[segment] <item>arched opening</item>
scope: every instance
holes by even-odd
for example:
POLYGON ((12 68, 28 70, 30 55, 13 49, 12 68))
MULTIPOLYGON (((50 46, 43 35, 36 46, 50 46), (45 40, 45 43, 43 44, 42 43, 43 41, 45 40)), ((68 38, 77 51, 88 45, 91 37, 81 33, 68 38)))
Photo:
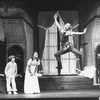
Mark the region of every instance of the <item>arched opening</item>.
POLYGON ((95 54, 96 58, 96 70, 97 68, 96 73, 96 80, 98 84, 100 81, 100 44, 98 47, 97 45, 96 52, 96 56, 95 54))
POLYGON ((16 62, 18 66, 18 74, 21 74, 21 76, 24 72, 24 51, 22 47, 17 45, 13 45, 15 46, 10 47, 8 51, 8 56, 13 55, 17 56, 16 57, 16 62))

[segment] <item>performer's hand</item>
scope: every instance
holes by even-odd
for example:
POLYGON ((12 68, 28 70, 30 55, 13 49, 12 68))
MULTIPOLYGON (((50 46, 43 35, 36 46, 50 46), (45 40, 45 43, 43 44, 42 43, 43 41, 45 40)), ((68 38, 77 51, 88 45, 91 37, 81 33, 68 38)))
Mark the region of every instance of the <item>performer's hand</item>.
POLYGON ((0 76, 3 76, 4 78, 4 74, 0 74, 0 76))
POLYGON ((58 16, 57 12, 56 14, 55 12, 54 18, 56 19, 58 16))
POLYGON ((84 30, 84 33, 86 33, 87 29, 86 27, 84 30))
POLYGON ((38 59, 37 65, 40 65, 40 59, 38 59))
POLYGON ((33 76, 32 72, 30 75, 31 76, 33 76))

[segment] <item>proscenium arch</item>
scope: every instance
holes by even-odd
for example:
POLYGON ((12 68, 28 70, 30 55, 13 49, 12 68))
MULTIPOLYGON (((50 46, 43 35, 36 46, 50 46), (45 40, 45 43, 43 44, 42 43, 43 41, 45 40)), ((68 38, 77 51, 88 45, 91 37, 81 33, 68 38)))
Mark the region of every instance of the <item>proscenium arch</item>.
POLYGON ((8 50, 8 56, 13 55, 17 56, 16 57, 16 62, 18 66, 18 74, 22 74, 20 75, 24 74, 24 51, 22 47, 18 45, 15 45, 11 46, 8 50))

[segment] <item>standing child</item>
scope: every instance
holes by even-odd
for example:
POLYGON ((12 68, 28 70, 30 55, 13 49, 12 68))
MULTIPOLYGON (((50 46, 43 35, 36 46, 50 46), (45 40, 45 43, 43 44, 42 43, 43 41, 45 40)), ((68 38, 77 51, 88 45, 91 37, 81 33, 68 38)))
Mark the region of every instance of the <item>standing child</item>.
POLYGON ((10 61, 8 62, 5 68, 6 81, 6 85, 8 94, 12 94, 13 91, 13 94, 17 94, 17 92, 15 91, 17 91, 15 79, 17 75, 17 65, 15 61, 15 57, 16 56, 13 55, 9 56, 10 61))

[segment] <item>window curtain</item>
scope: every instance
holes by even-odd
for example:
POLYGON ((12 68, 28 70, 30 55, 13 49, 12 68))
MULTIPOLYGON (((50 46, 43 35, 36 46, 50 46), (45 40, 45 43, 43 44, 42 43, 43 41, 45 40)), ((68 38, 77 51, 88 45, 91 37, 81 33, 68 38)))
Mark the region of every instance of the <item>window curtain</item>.
POLYGON ((56 69, 57 65, 57 62, 54 55, 57 51, 57 27, 55 23, 46 31, 46 35, 44 48, 43 57, 43 62, 42 60, 44 71, 44 75, 57 75, 58 74, 57 71, 57 67, 56 69))
POLYGON ((54 25, 54 14, 57 13, 53 11, 49 12, 42 12, 44 11, 38 13, 38 24, 39 28, 38 26, 39 34, 39 56, 41 60, 42 58, 42 64, 44 72, 45 75, 50 74, 54 74, 58 71, 57 70, 55 67, 58 65, 54 65, 58 63, 56 62, 55 64, 56 59, 55 61, 54 53, 57 51, 57 40, 55 43, 55 38, 57 39, 55 35, 57 35, 57 27, 58 26, 54 25), (56 44, 53 44, 54 43, 56 44), (55 50, 56 48, 56 51, 55 50))
POLYGON ((39 34, 39 56, 41 60, 43 56, 44 45, 45 43, 45 36, 46 32, 48 29, 48 28, 52 26, 54 22, 54 16, 55 12, 42 12, 44 11, 38 13, 38 24, 39 28, 38 26, 39 34))

